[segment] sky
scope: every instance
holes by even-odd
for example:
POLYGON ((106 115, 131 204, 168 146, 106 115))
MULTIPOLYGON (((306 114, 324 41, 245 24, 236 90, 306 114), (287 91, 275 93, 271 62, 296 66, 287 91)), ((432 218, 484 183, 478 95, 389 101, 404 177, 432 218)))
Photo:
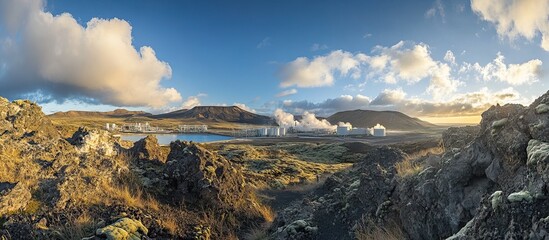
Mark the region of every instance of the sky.
POLYGON ((327 116, 339 111, 359 109, 394 110, 434 122, 478 122, 480 114, 493 104, 518 103, 527 105, 548 90, 549 77, 546 70, 549 60, 549 0, 433 0, 411 1, 225 1, 79 0, 0 0, 0 95, 9 99, 28 98, 41 104, 45 113, 72 110, 106 111, 121 107, 158 113, 201 105, 236 105, 253 112, 271 116, 277 108, 292 114, 314 113, 318 116, 327 116))

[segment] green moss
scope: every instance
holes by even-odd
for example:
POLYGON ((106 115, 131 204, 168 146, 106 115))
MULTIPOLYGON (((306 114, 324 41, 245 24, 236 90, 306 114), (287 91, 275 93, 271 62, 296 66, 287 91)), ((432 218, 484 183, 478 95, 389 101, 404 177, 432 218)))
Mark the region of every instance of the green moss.
POLYGON ((96 235, 105 238, 109 240, 137 240, 141 239, 142 235, 146 235, 148 233, 148 229, 139 221, 128 218, 122 218, 110 225, 96 230, 96 235))
POLYGON ((544 142, 533 139, 528 142, 527 151, 527 165, 533 165, 549 160, 549 144, 544 142))
POLYGON ((502 202, 502 191, 495 191, 490 197, 491 201, 492 209, 495 210, 499 207, 502 202))
POLYGON ((498 129, 502 127, 506 124, 507 124, 508 120, 508 118, 502 118, 504 119, 497 120, 492 123, 492 128, 494 129, 498 129))
POLYGON ((508 196, 508 200, 511 202, 518 202, 525 201, 530 203, 534 200, 529 192, 530 191, 519 191, 521 192, 516 192, 511 194, 508 196))
POLYGON ((549 112, 549 105, 545 104, 538 104, 540 105, 536 106, 535 110, 537 114, 541 114, 549 112))
POLYGON ((33 198, 31 199, 30 199, 27 205, 24 210, 24 213, 26 213, 30 215, 33 214, 37 213, 40 208, 41 208, 42 204, 40 201, 33 198))

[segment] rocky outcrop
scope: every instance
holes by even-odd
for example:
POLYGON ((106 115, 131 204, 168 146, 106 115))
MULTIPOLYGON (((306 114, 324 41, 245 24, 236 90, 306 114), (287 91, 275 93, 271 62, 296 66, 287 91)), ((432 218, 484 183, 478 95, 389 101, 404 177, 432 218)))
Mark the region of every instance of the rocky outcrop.
POLYGON ((0 97, 0 138, 10 138, 16 140, 24 137, 33 142, 39 142, 59 138, 59 134, 52 125, 50 120, 48 120, 42 112, 40 107, 36 104, 30 101, 24 100, 18 100, 11 102, 4 98, 0 97))
MULTIPOLYGON (((7 213, 12 213, 25 208, 31 198, 31 193, 28 188, 21 183, 17 183, 12 186, 8 186, 0 191, 0 216, 1 216, 7 213)), ((10 185, 12 184, 6 183, 0 185, 10 185)))
POLYGON ((468 126, 464 127, 451 127, 444 131, 442 135, 443 146, 447 149, 458 148, 463 148, 474 140, 478 134, 480 127, 478 126, 468 126))
POLYGON ((471 143, 459 149, 450 149, 442 156, 440 169, 426 169, 430 174, 420 174, 404 182, 400 187, 402 206, 401 214, 404 228, 412 239, 435 239, 452 236, 452 239, 544 239, 547 234, 546 224, 544 219, 549 213, 545 199, 548 195, 547 162, 549 158, 548 130, 549 124, 549 115, 545 110, 544 104, 549 104, 549 93, 546 93, 528 107, 514 104, 492 107, 483 113, 479 133, 471 143))
POLYGON ((166 174, 175 193, 173 195, 176 201, 185 202, 202 205, 220 207, 230 209, 246 203, 250 198, 251 190, 244 180, 241 171, 234 166, 227 160, 223 157, 213 153, 196 144, 182 141, 176 141, 171 143, 166 170, 166 174))
POLYGON ((115 143, 116 142, 110 133, 106 131, 95 129, 90 129, 82 127, 77 130, 69 140, 70 143, 75 146, 80 153, 96 153, 100 155, 113 156, 117 153, 117 149, 115 143))
POLYGON ((383 224, 397 218, 393 196, 397 182, 394 178, 396 171, 394 165, 397 161, 401 161, 406 157, 405 153, 396 148, 384 147, 373 148, 365 154, 363 159, 347 172, 339 172, 328 178, 320 188, 301 202, 295 203, 281 212, 273 224, 271 237, 275 239, 355 239, 354 232, 361 221, 370 221, 383 224))
POLYGON ((139 159, 144 160, 149 160, 153 161, 166 162, 166 156, 162 151, 157 139, 155 135, 148 135, 148 136, 134 143, 133 147, 129 151, 139 159))

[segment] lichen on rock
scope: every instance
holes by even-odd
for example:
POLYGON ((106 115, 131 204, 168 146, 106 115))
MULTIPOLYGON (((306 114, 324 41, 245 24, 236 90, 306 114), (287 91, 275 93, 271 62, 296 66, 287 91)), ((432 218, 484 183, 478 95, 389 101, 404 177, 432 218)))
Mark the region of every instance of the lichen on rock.
POLYGON ((509 195, 507 199, 511 202, 518 202, 525 201, 530 203, 533 201, 533 197, 531 195, 529 191, 523 190, 523 191, 512 193, 509 195))
POLYGON ((528 165, 532 165, 537 164, 541 162, 545 162, 549 161, 549 144, 544 142, 533 139, 528 142, 527 151, 527 157, 528 155, 527 163, 528 165))
POLYGON ((104 239, 113 240, 137 240, 142 239, 142 236, 146 236, 148 234, 148 230, 140 221, 127 218, 121 218, 114 223, 105 227, 96 230, 96 236, 104 239))
POLYGON ((537 114, 543 114, 549 112, 549 105, 545 104, 542 103, 535 107, 535 110, 537 114))
POLYGON ((491 202, 492 210, 494 210, 498 209, 501 204, 503 200, 502 193, 504 192, 500 191, 496 191, 490 196, 491 202))

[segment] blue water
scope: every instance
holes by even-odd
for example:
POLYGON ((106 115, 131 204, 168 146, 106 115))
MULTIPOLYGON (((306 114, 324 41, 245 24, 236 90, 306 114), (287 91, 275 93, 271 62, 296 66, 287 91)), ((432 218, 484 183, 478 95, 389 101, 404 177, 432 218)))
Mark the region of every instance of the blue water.
MULTIPOLYGON (((158 140, 160 145, 169 145, 173 141, 180 140, 197 142, 201 143, 208 142, 228 140, 233 139, 233 137, 211 134, 198 133, 196 134, 151 134, 156 136, 158 140)), ((125 140, 132 141, 134 142, 146 137, 149 134, 122 134, 120 139, 125 140)))

